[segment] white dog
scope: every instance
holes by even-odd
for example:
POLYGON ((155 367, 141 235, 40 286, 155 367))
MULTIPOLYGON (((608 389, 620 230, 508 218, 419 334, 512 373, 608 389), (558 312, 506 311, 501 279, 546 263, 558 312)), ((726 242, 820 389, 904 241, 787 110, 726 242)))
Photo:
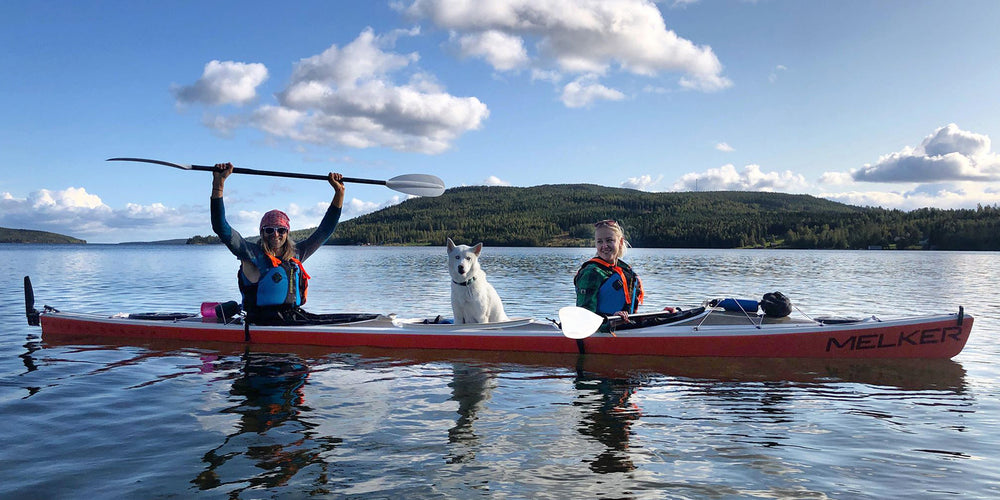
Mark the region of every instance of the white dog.
POLYGON ((482 242, 472 247, 465 245, 457 245, 448 237, 447 244, 450 277, 452 281, 451 290, 451 299, 455 324, 496 322, 508 320, 500 298, 494 287, 487 282, 485 273, 477 262, 482 249, 482 242))

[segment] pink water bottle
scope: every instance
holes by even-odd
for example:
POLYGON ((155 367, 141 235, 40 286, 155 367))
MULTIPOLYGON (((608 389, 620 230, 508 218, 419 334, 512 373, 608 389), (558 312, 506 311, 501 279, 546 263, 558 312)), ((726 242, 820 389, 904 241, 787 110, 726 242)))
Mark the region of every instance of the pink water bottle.
POLYGON ((202 317, 207 318, 216 318, 216 307, 220 304, 217 302, 202 302, 200 310, 202 317))

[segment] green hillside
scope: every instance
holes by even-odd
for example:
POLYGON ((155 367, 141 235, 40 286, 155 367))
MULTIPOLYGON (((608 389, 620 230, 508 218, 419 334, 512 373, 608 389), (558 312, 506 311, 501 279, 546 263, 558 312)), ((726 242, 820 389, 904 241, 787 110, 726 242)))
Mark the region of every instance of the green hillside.
MULTIPOLYGON (((1000 208, 983 206, 975 210, 922 209, 910 212, 851 206, 811 196, 761 192, 685 192, 653 193, 592 185, 548 185, 531 187, 454 187, 438 198, 414 198, 403 203, 341 223, 329 243, 345 245, 442 245, 448 236, 460 243, 482 242, 491 246, 591 246, 594 221, 613 218, 622 224, 633 247, 722 248, 765 247, 798 248, 927 248, 981 250, 1000 250, 1000 208)), ((294 237, 302 238, 309 231, 295 231, 294 237)))
POLYGON ((82 244, 87 241, 55 233, 33 230, 4 228, 0 226, 0 243, 34 243, 57 244, 82 244))

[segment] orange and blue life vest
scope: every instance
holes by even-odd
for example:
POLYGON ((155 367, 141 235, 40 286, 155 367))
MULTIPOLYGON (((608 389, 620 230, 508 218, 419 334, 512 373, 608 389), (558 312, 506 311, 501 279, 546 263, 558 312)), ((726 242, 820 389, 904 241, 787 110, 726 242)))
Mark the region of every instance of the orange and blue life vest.
POLYGON ((260 279, 255 283, 251 283, 240 268, 238 275, 239 286, 243 299, 243 308, 249 312, 264 307, 293 306, 301 306, 306 302, 309 276, 304 269, 300 260, 292 258, 286 262, 269 255, 265 254, 253 262, 261 272, 260 279))
POLYGON ((595 265, 603 270, 607 277, 597 290, 597 313, 609 315, 619 311, 625 311, 631 314, 635 313, 645 297, 641 281, 628 265, 611 265, 602 259, 596 257, 589 260, 582 265, 580 271, 590 265, 595 265))

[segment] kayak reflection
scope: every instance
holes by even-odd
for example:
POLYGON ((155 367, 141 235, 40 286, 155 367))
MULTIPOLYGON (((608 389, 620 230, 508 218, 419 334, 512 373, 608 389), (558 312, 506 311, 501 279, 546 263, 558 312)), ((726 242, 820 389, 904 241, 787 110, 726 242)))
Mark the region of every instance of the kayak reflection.
MULTIPOLYGON (((233 382, 230 392, 236 405, 225 409, 222 413, 235 413, 240 415, 236 431, 228 436, 221 445, 207 452, 202 460, 209 465, 192 482, 204 491, 228 484, 240 484, 238 491, 262 487, 272 487, 284 485, 304 467, 314 464, 326 468, 321 456, 341 443, 341 438, 316 435, 312 430, 317 426, 302 418, 302 412, 309 410, 304 406, 303 387, 308 381, 309 369, 305 362, 293 354, 273 354, 246 352, 242 357, 239 375, 233 382), (237 477, 225 478, 226 470, 249 470, 232 462, 248 461, 263 472, 252 478, 237 477)), ((217 362, 216 369, 228 369, 231 361, 217 362)))

